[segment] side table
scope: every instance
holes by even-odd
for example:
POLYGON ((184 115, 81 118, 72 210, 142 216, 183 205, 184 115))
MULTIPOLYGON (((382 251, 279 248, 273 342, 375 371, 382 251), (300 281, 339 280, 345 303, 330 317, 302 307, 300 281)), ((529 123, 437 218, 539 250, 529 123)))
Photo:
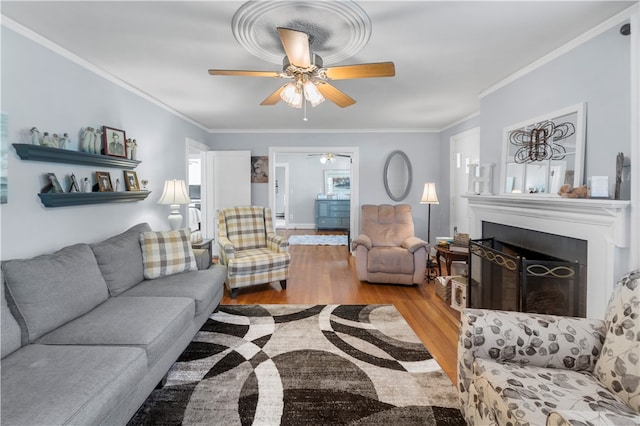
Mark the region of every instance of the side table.
POLYGON ((213 239, 203 239, 201 240, 196 242, 192 242, 191 245, 193 249, 204 249, 208 251, 209 266, 211 264, 212 260, 213 253, 212 248, 213 239))
POLYGON ((441 266, 441 259, 444 258, 446 266, 447 271, 447 275, 451 275, 451 265, 453 261, 468 261, 469 253, 465 252, 454 251, 450 250, 448 246, 444 246, 436 245, 435 248, 436 252, 435 256, 438 269, 439 275, 442 275, 441 266))

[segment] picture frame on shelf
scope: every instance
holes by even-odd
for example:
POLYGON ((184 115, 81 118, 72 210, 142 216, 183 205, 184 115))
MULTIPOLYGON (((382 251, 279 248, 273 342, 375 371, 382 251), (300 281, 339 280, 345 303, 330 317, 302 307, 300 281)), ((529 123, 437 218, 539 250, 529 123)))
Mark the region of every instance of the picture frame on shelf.
POLYGON ((140 187, 136 172, 134 171, 124 171, 124 176, 125 184, 127 191, 140 191, 140 187))
POLYGON ((80 188, 75 175, 72 173, 70 176, 70 183, 69 187, 68 192, 80 192, 80 188))
POLYGON ((97 187, 98 185, 98 192, 114 192, 113 186, 111 180, 110 173, 106 172, 96 171, 97 187))
POLYGON ((57 193, 64 193, 64 191, 58 179, 55 174, 56 173, 47 173, 48 184, 42 192, 57 193))
POLYGON ((127 158, 126 135, 125 131, 106 126, 103 126, 102 138, 103 140, 103 153, 106 155, 118 157, 127 158))

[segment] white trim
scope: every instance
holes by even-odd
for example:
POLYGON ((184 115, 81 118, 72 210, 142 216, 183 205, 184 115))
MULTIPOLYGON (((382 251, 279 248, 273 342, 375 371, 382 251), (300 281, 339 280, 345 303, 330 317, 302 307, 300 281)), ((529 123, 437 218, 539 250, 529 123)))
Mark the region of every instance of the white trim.
POLYGON ((486 89, 479 94, 480 99, 523 77, 527 74, 543 66, 574 49, 586 42, 598 36, 613 27, 625 21, 638 11, 638 4, 635 4, 610 18, 576 38, 562 46, 514 73, 502 80, 486 89))
POLYGON ((218 133, 243 133, 252 134, 256 133, 263 134, 276 134, 280 133, 285 134, 308 134, 319 133, 317 134, 330 133, 360 134, 369 133, 438 133, 442 130, 425 128, 426 129, 396 129, 390 128, 392 129, 209 129, 209 133, 215 134, 218 133))
POLYGON ((131 85, 102 69, 51 41, 37 33, 25 27, 4 15, 0 15, 0 25, 4 26, 59 55, 75 64, 80 66, 91 72, 120 87, 171 113, 197 127, 205 131, 211 131, 203 125, 186 116, 155 98, 131 85))
POLYGON ((631 95, 630 116, 631 125, 630 132, 630 160, 631 164, 630 171, 630 178, 631 192, 630 196, 631 206, 631 217, 629 234, 636 237, 631 238, 629 256, 629 270, 640 268, 640 240, 638 237, 640 234, 640 167, 637 167, 640 163, 640 45, 640 14, 636 11, 631 18, 631 40, 630 44, 631 58, 631 78, 630 91, 631 95))
POLYGON ((480 111, 478 111, 474 113, 451 124, 441 129, 439 132, 443 132, 456 126, 462 124, 467 121, 480 115, 480 111))

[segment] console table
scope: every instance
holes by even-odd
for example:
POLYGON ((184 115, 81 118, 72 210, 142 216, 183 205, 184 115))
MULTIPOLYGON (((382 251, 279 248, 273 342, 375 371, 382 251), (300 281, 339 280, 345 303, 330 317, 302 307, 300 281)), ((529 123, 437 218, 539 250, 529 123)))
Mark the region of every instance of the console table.
POLYGON ((316 227, 318 230, 323 229, 349 229, 350 225, 350 200, 315 200, 315 215, 316 227))

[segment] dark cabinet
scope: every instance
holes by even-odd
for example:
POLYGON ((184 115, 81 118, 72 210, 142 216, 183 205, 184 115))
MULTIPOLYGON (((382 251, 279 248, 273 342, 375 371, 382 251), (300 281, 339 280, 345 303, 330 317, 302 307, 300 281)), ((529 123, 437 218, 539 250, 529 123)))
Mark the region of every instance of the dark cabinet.
POLYGON ((316 227, 318 230, 323 229, 349 229, 350 225, 350 200, 315 200, 315 213, 316 227))

